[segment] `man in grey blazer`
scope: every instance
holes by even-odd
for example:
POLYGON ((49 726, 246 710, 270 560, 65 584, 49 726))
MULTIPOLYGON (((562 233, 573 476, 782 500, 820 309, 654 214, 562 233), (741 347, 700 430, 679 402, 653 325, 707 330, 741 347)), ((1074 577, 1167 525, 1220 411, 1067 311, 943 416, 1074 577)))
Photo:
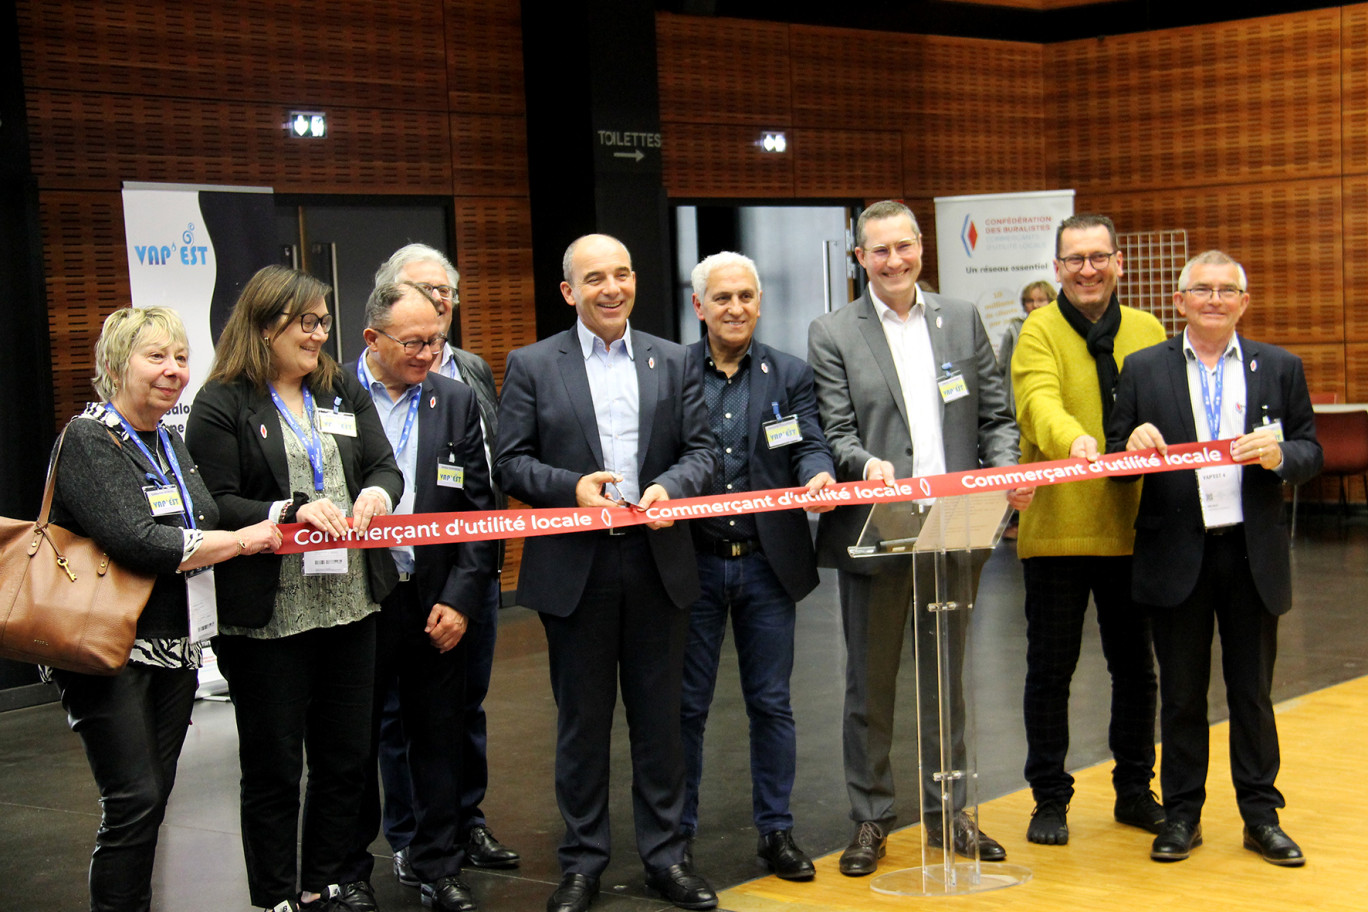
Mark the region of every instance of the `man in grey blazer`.
MULTIPOLYGON (((548 912, 585 912, 597 891, 610 857, 608 800, 611 730, 619 680, 629 728, 636 841, 649 887, 684 909, 714 909, 717 895, 685 858, 686 841, 681 832, 685 776, 680 724, 681 686, 689 607, 701 593, 690 533, 686 525, 657 520, 649 524, 527 538, 521 564, 517 602, 539 613, 547 636, 551 683, 558 708, 555 795, 567 828, 558 852, 563 877, 547 904, 548 912)), ((689 370, 684 347, 631 329, 628 322, 635 298, 635 276, 627 249, 611 236, 587 235, 570 244, 563 261, 562 297, 577 310, 575 327, 509 354, 500 406, 500 428, 495 455, 495 474, 508 494, 538 508, 591 507, 609 514, 703 493, 713 474, 712 440, 700 378, 689 370)))
MULTIPOLYGON (((858 218, 856 254, 870 281, 866 292, 844 308, 813 321, 809 331, 809 360, 814 370, 821 424, 833 451, 840 481, 901 478, 1017 463, 1017 432, 996 362, 981 321, 972 304, 921 292, 915 284, 921 269, 922 238, 913 213, 901 202, 889 200, 870 205, 858 218)), ((848 661, 842 746, 855 835, 840 860, 841 873, 857 877, 875 871, 889 830, 896 819, 890 758, 897 674, 913 588, 913 558, 851 559, 846 548, 856 542, 870 508, 852 505, 822 516, 817 541, 819 566, 836 567, 848 661)), ((957 813, 952 827, 955 851, 991 862, 1005 859, 1003 846, 980 832, 968 815, 957 813)), ((938 739, 922 737, 925 794, 938 807, 940 785, 929 782, 929 772, 940 768, 938 739)), ((963 703, 951 718, 957 767, 963 751, 963 703)), ((938 818, 926 821, 928 844, 943 846, 944 831, 938 818)), ((931 572, 919 573, 918 605, 930 600, 931 572)), ((957 674, 965 630, 957 624, 951 636, 957 674)), ((1028 505, 1033 489, 1017 489, 1007 498, 1018 510, 1028 505)), ((934 662, 923 663, 932 674, 921 677, 923 694, 935 694, 934 662)), ((955 786, 955 809, 963 807, 963 782, 955 786)), ((982 560, 973 562, 974 586, 982 560)))

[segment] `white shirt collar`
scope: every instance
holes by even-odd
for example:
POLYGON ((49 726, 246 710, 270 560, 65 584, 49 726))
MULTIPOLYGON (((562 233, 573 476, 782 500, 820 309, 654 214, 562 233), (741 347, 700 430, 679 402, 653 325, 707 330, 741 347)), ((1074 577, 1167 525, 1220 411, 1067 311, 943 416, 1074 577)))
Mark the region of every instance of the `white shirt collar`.
MULTIPOLYGON (((1222 358, 1233 358, 1241 363, 1243 359, 1238 334, 1233 332, 1231 338, 1222 354, 1222 358)), ((1190 342, 1189 329, 1185 328, 1183 335, 1183 350, 1187 361, 1201 361, 1190 342)))
POLYGON ((920 286, 914 286, 914 300, 909 311, 907 320, 903 320, 896 312, 879 298, 871 285, 868 289, 869 296, 881 321, 890 320, 900 324, 910 321, 913 316, 922 316, 925 311, 925 303, 920 286))
MULTIPOLYGON (((587 361, 595 350, 595 341, 602 350, 609 350, 610 346, 605 345, 601 338, 588 329, 577 316, 576 323, 576 332, 583 356, 587 361)), ((631 338, 630 320, 628 321, 622 338, 614 343, 622 342, 629 359, 634 359, 631 338)))

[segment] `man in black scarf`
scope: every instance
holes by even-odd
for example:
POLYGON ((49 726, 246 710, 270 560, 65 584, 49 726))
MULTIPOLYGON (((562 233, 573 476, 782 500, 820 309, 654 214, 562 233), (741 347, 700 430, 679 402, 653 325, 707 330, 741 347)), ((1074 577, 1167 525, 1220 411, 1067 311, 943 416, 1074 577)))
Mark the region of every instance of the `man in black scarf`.
MULTIPOLYGON (((1036 507, 1022 515, 1018 544, 1025 579, 1028 646, 1024 707, 1028 747, 1025 775, 1037 801, 1026 835, 1031 842, 1057 846, 1068 842, 1067 813, 1074 780, 1064 767, 1069 743, 1068 700, 1090 594, 1095 604, 1102 644, 1113 683, 1109 745, 1114 756, 1115 820, 1157 833, 1165 817, 1150 788, 1155 760, 1154 738, 1156 683, 1149 628, 1130 598, 1131 558, 1139 491, 1101 479, 1040 488, 1036 507)), ((1023 325, 1011 365, 1024 462, 1072 457, 1096 460, 1112 406, 1121 363, 1128 354, 1165 340, 1164 330, 1152 315, 1120 304, 1115 291, 1124 266, 1111 219, 1097 215, 1074 215, 1057 229, 1055 269, 1061 288, 1057 301, 1033 312, 1023 325)))

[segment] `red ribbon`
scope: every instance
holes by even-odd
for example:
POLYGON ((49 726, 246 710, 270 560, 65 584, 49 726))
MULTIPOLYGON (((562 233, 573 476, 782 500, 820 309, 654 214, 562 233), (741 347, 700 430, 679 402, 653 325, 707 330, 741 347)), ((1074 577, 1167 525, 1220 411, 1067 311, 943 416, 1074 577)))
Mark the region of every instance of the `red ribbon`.
POLYGON ((1239 465, 1230 455, 1231 439, 1210 442, 1170 445, 1162 457, 1155 449, 1104 455, 1092 464, 1083 459, 1066 459, 901 479, 889 486, 875 480, 832 484, 813 495, 804 487, 773 489, 736 494, 660 501, 644 510, 629 508, 555 508, 392 515, 374 518, 365 533, 338 539, 302 523, 282 524, 283 542, 276 553, 287 554, 341 547, 368 548, 423 545, 605 530, 664 520, 681 520, 795 509, 816 503, 842 506, 923 499, 974 493, 1210 467, 1239 465))

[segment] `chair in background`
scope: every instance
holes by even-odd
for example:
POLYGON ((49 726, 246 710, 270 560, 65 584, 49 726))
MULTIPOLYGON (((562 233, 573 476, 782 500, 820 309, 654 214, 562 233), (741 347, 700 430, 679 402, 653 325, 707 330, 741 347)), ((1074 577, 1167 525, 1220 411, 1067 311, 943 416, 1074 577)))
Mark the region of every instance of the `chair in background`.
POLYGON ((1364 483, 1365 499, 1368 499, 1368 410, 1356 409, 1350 411, 1317 413, 1315 417, 1316 433, 1324 453, 1324 462, 1321 475, 1337 477, 1339 481, 1339 502, 1342 514, 1346 514, 1348 503, 1346 478, 1358 475, 1364 483))
POLYGON ((1317 405, 1338 404, 1338 392, 1331 392, 1313 392, 1309 393, 1310 400, 1313 406, 1317 405))
MULTIPOLYGON (((1338 403, 1338 393, 1333 391, 1327 392, 1309 392, 1309 398, 1313 406, 1320 405, 1334 405, 1338 403)), ((1299 490, 1300 485, 1293 485, 1292 512, 1290 536, 1295 543, 1299 490)))

